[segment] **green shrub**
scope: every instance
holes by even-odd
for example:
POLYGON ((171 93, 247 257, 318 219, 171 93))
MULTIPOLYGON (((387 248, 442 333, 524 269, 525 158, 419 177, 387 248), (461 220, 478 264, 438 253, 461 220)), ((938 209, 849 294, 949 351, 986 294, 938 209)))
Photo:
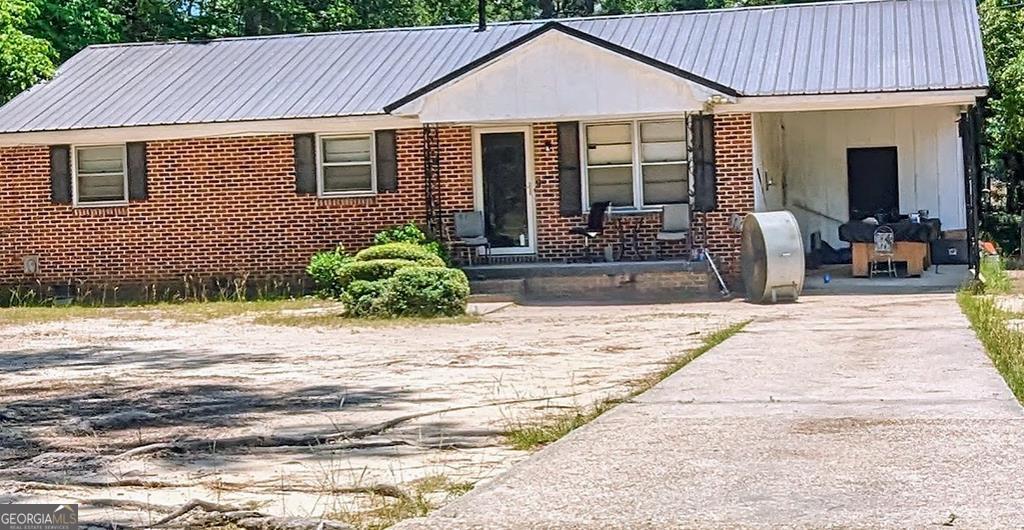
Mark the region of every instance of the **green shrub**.
POLYGON ((352 282, 360 280, 371 282, 390 278, 395 272, 403 268, 420 266, 414 261, 395 259, 381 259, 369 261, 351 261, 339 267, 337 275, 337 289, 339 293, 347 289, 352 282))
POLYGON ((376 245, 358 252, 355 256, 355 261, 367 261, 393 259, 412 261, 428 267, 445 267, 445 261, 424 247, 413 243, 396 242, 376 245))
POLYGON ((414 267, 397 270, 388 282, 379 301, 378 311, 392 317, 427 317, 463 315, 465 312, 470 291, 468 279, 461 270, 438 267, 414 267))
POLYGON ((342 293, 338 280, 338 272, 342 266, 352 261, 353 258, 344 252, 343 248, 339 246, 334 250, 318 252, 312 256, 306 270, 314 282, 320 296, 336 298, 342 293))
POLYGON ((388 285, 389 279, 375 281, 357 280, 350 283, 341 295, 341 299, 344 304, 346 315, 356 317, 368 317, 375 316, 378 311, 378 302, 388 285))
POLYGON ((383 231, 375 235, 374 240, 374 245, 381 245, 391 243, 409 243, 421 246, 442 259, 445 263, 449 263, 449 257, 446 248, 436 238, 429 236, 415 224, 410 222, 403 225, 399 225, 383 231))

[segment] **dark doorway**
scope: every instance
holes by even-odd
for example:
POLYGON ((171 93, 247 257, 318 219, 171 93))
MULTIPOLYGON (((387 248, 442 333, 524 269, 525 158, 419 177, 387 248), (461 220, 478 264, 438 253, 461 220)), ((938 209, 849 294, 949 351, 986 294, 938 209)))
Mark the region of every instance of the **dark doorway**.
MULTIPOLYGON (((847 150, 848 172, 848 191, 850 218, 857 221, 870 216, 894 216, 899 214, 898 156, 896 147, 877 147, 873 148, 851 148, 847 150)), ((878 219, 884 223, 886 219, 878 219)))
POLYGON ((531 244, 527 184, 525 133, 521 132, 480 133, 483 208, 485 216, 486 234, 494 249, 514 249, 529 250, 531 244))

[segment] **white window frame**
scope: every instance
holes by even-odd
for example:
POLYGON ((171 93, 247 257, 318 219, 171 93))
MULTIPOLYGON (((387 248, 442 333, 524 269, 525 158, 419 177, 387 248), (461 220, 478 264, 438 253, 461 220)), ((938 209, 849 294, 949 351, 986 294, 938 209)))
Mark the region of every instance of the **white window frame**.
MULTIPOLYGON (((645 204, 643 193, 643 166, 686 164, 686 185, 688 189, 686 203, 690 203, 690 188, 692 184, 692 161, 689 114, 669 116, 582 122, 579 125, 580 153, 582 210, 587 213, 590 209, 589 188, 589 168, 587 130, 589 126, 630 124, 632 136, 631 142, 632 154, 631 160, 633 192, 633 206, 613 206, 611 210, 619 212, 634 212, 659 211, 665 204, 645 204), (686 129, 685 144, 686 144, 684 161, 650 162, 642 162, 641 123, 679 121, 682 120, 686 129)), ((606 166, 609 167, 625 167, 626 163, 606 166)))
MULTIPOLYGON (((129 203, 128 163, 127 148, 127 144, 82 144, 71 146, 71 167, 72 203, 73 207, 79 207, 83 208, 98 207, 124 206, 129 203), (115 201, 81 201, 79 197, 79 179, 78 156, 79 150, 83 149, 106 148, 112 148, 119 147, 122 154, 123 198, 115 201)), ((116 173, 102 173, 94 175, 113 175, 116 173)))
MULTIPOLYGON (((326 133, 316 134, 316 167, 317 195, 322 198, 343 197, 373 196, 377 195, 376 132, 368 133, 346 133, 340 134, 326 133), (371 175, 370 189, 339 192, 324 192, 324 175, 323 146, 324 140, 362 138, 369 137, 370 145, 370 158, 369 162, 371 175)), ((364 166, 367 162, 338 162, 329 164, 330 167, 351 166, 364 166)))

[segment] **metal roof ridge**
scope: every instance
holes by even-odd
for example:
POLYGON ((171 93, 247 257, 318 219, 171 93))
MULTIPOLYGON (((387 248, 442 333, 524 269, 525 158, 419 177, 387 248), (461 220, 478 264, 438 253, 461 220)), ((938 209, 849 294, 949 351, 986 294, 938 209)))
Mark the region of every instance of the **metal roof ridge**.
MULTIPOLYGON (((796 8, 838 6, 852 4, 870 4, 933 1, 937 0, 819 0, 819 1, 799 3, 690 10, 581 16, 560 18, 488 22, 488 26, 539 25, 555 22, 560 23, 672 16, 690 16, 704 14, 725 13, 751 11, 781 10, 796 8)), ((279 34, 224 37, 190 40, 149 41, 93 44, 85 48, 104 48, 195 44, 199 45, 238 41, 282 39, 395 32, 407 32, 475 28, 479 25, 475 22, 430 26, 420 26, 356 29, 300 33, 283 33, 279 34)))

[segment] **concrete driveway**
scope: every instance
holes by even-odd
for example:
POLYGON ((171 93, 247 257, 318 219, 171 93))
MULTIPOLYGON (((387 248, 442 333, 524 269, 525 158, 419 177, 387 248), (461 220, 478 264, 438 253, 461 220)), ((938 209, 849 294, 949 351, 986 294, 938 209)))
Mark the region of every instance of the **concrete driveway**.
POLYGON ((743 331, 632 402, 621 406, 425 519, 407 521, 398 528, 763 528, 885 527, 1024 528, 1024 413, 982 350, 951 294, 891 296, 812 296, 787 306, 755 307, 739 302, 720 304, 722 311, 751 312, 755 320, 743 331))

